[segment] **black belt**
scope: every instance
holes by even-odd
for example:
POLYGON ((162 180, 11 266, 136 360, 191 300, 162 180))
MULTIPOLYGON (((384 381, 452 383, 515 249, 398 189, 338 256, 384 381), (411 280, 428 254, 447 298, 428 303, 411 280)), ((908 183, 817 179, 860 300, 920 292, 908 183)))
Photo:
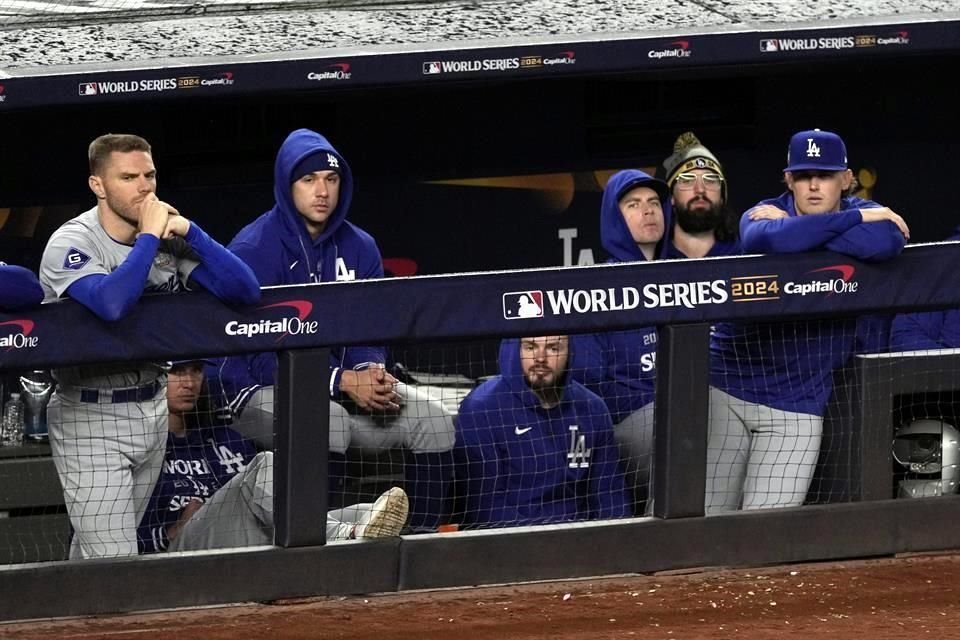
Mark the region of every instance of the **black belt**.
POLYGON ((161 387, 161 383, 158 379, 144 386, 113 390, 114 391, 90 389, 82 389, 80 392, 80 401, 86 403, 126 403, 147 401, 155 397, 161 387))

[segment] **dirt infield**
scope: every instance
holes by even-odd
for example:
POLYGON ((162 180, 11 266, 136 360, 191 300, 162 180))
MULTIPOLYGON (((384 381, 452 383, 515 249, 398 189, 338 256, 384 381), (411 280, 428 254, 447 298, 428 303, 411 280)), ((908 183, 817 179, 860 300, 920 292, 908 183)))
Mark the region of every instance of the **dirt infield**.
POLYGON ((202 638, 212 640, 321 638, 390 640, 412 638, 448 638, 457 640, 662 638, 690 640, 737 637, 759 640, 801 634, 806 638, 960 638, 960 555, 950 554, 871 560, 602 579, 345 598, 319 598, 301 601, 106 617, 0 625, 0 638, 23 639, 44 638, 133 640, 148 637, 202 638))

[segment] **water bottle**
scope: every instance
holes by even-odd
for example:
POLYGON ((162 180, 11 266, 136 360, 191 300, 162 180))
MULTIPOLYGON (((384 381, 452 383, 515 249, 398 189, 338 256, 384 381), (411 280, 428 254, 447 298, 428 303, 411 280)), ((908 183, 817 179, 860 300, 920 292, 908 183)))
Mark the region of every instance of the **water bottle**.
POLYGON ((45 371, 35 371, 31 373, 20 377, 22 392, 21 397, 24 404, 24 438, 31 441, 46 442, 48 438, 47 419, 47 406, 52 395, 55 384, 45 371))
POLYGON ((9 400, 5 403, 3 413, 3 419, 2 446, 18 446, 22 443, 24 423, 23 421, 24 405, 19 393, 12 393, 9 400))

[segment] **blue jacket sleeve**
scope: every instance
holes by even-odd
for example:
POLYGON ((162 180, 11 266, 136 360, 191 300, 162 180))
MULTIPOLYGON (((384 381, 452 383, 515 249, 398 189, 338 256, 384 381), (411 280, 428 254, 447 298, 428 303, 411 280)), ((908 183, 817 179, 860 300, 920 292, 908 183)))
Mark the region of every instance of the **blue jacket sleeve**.
POLYGON ((103 320, 115 321, 125 316, 138 301, 143 292, 153 260, 160 242, 159 238, 150 234, 142 234, 137 239, 132 249, 123 262, 110 274, 93 274, 82 278, 72 283, 67 290, 68 295, 82 304, 103 320))
POLYGON ((43 300, 44 292, 36 276, 26 268, 0 263, 0 310, 15 310, 39 305, 43 300))
POLYGON ((749 220, 749 210, 742 216, 740 221, 741 247, 744 253, 795 253, 825 248, 826 243, 863 222, 859 209, 850 209, 833 214, 792 216, 775 220, 749 220))
POLYGON ((619 464, 619 450, 613 435, 613 425, 610 416, 604 411, 602 416, 597 416, 597 421, 602 421, 603 425, 598 427, 598 436, 591 466, 589 504, 590 502, 590 519, 609 519, 632 515, 627 499, 626 485, 619 464))
POLYGON ((877 262, 892 259, 901 253, 907 241, 895 224, 889 221, 862 223, 855 226, 826 243, 823 248, 867 262, 877 262))
POLYGON ((252 270, 239 258, 207 235, 196 223, 191 221, 185 240, 201 259, 201 263, 190 273, 190 280, 200 285, 225 302, 248 305, 257 303, 260 299, 260 286, 252 270))
POLYGON ((500 456, 491 429, 483 417, 482 409, 465 399, 457 419, 457 459, 465 479, 465 524, 477 526, 501 525, 510 521, 503 512, 503 505, 497 506, 497 499, 502 500, 502 491, 498 485, 501 474, 501 465, 500 456))
POLYGON ((208 367, 210 383, 214 388, 218 387, 222 394, 222 398, 235 413, 240 411, 252 391, 261 386, 271 386, 275 384, 277 365, 277 358, 274 352, 257 353, 226 357, 217 363, 215 367, 208 367))
POLYGON ((892 325, 890 345, 891 350, 896 351, 939 349, 945 346, 941 341, 941 333, 945 318, 945 312, 925 312, 923 313, 901 314, 896 316, 892 325))

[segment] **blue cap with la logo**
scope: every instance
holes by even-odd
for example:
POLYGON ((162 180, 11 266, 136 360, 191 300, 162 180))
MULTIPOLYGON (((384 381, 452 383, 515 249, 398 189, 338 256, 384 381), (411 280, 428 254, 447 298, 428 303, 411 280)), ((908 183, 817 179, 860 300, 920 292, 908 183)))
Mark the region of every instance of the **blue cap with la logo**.
POLYGON ((787 166, 784 170, 790 172, 807 170, 822 171, 842 171, 848 168, 846 147, 840 136, 834 133, 817 129, 798 132, 792 136, 788 149, 787 166))

